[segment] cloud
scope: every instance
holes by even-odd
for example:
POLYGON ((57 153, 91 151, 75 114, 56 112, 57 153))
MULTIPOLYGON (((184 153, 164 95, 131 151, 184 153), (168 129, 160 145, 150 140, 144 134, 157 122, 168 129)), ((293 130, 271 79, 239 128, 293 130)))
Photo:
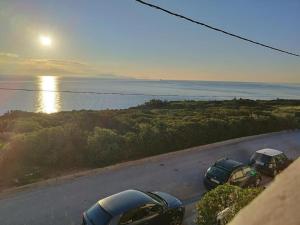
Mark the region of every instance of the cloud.
POLYGON ((19 61, 19 65, 26 71, 34 73, 53 73, 66 75, 67 74, 93 74, 98 72, 97 69, 90 65, 84 63, 73 61, 64 60, 48 59, 27 59, 20 62, 19 61))
POLYGON ((70 60, 50 59, 26 58, 21 57, 16 54, 10 53, 5 53, 1 52, 0 55, 0 74, 14 75, 40 75, 44 74, 63 75, 96 75, 102 72, 96 67, 83 62, 74 61, 70 60))
POLYGON ((0 52, 0 57, 14 58, 18 58, 20 56, 14 53, 0 52))

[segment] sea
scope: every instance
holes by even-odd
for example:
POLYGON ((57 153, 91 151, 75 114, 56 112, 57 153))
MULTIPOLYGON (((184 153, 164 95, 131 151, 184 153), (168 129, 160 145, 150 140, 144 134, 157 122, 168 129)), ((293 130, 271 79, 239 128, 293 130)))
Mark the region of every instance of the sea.
POLYGON ((171 100, 224 100, 236 98, 255 99, 263 99, 267 100, 280 98, 281 99, 300 99, 300 84, 274 83, 234 82, 208 81, 188 81, 166 80, 149 80, 122 78, 73 77, 48 76, 0 76, 0 115, 12 110, 18 110, 34 112, 53 113, 61 111, 82 110, 122 109, 140 105, 152 99, 171 100))

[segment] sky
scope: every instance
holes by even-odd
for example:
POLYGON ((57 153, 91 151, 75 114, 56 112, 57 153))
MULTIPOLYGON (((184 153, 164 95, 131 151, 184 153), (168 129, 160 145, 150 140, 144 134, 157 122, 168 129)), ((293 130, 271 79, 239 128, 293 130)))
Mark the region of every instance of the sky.
MULTIPOLYGON (((0 74, 12 76, 17 75, 48 75, 71 76, 115 75, 146 79, 199 80, 274 82, 300 83, 300 58, 287 55, 280 53, 242 41, 171 16, 142 5, 133 0, 4 0, 0 0, 0 74), (40 40, 41 35, 51 38, 52 44, 48 46, 43 45, 40 40)), ((146 0, 149 2, 206 23, 269 45, 300 54, 300 0, 294 0, 233 0, 229 1, 205 0, 146 0)))

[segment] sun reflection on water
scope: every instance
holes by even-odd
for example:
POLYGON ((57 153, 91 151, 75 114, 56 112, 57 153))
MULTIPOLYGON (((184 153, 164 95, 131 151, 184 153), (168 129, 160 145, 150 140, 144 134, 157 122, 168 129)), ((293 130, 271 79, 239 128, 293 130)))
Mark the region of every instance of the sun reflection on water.
POLYGON ((50 113, 54 113, 60 111, 60 95, 58 85, 58 78, 55 76, 39 76, 38 79, 38 85, 39 89, 37 107, 37 112, 50 113))

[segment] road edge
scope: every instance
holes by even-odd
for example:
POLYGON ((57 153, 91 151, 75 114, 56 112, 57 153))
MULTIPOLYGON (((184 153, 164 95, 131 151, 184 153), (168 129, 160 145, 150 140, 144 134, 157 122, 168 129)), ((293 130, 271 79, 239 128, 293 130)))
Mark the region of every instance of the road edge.
POLYGON ((182 155, 185 154, 196 151, 200 151, 207 150, 217 147, 227 145, 236 144, 245 141, 250 141, 250 140, 262 138, 274 135, 278 135, 288 133, 299 132, 300 129, 295 129, 293 130, 287 130, 281 131, 248 136, 244 137, 236 138, 209 144, 197 146, 189 148, 161 154, 140 159, 124 162, 109 166, 95 169, 86 170, 72 174, 57 177, 48 179, 25 185, 17 187, 10 188, 0 191, 0 199, 7 197, 11 195, 19 192, 28 191, 36 188, 40 188, 59 184, 66 181, 71 181, 75 179, 80 177, 97 175, 110 170, 115 170, 120 169, 123 167, 131 166, 135 166, 144 163, 144 162, 155 161, 159 159, 164 159, 182 155))

